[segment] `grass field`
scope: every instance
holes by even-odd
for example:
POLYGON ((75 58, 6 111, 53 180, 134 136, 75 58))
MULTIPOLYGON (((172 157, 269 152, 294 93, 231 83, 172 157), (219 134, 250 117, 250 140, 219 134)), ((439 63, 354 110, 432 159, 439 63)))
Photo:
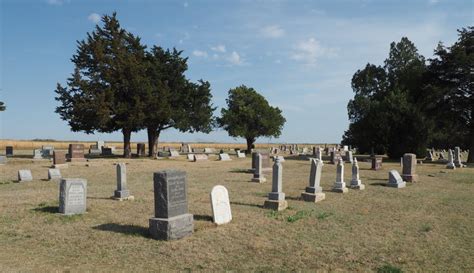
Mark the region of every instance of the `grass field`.
MULTIPOLYGON (((213 157, 207 162, 188 162, 183 158, 166 160, 136 159, 93 159, 86 163, 70 163, 69 168, 61 170, 63 177, 80 177, 88 180, 88 211, 85 215, 67 217, 58 215, 58 182, 45 181, 50 162, 46 160, 33 161, 25 158, 14 158, 0 168, 0 272, 103 271, 158 271, 181 270, 294 271, 369 271, 392 272, 397 269, 410 272, 473 272, 474 226, 474 167, 447 171, 442 164, 418 164, 419 181, 401 189, 384 187, 390 168, 401 171, 398 163, 384 163, 382 171, 371 171, 368 163, 360 162, 361 178, 366 187, 364 191, 350 190, 346 195, 329 192, 335 179, 335 165, 325 164, 323 168, 322 185, 327 199, 319 203, 305 203, 298 198, 307 185, 310 167, 309 161, 302 158, 288 158, 283 164, 283 186, 290 209, 278 213, 261 208, 271 187, 271 174, 267 174, 267 184, 250 183, 251 175, 247 170, 250 166, 250 159, 238 159, 228 162, 215 161, 213 157), (177 241, 158 241, 148 238, 148 219, 153 216, 153 172, 172 168, 187 171, 189 210, 194 216, 195 234, 177 241), (218 183, 228 188, 231 201, 233 220, 230 224, 216 227, 212 222, 209 194, 212 187, 218 183), (115 162, 127 162, 128 184, 135 201, 118 202, 110 199, 116 186, 115 162), (35 179, 31 182, 16 183, 17 170, 25 168, 31 169, 35 179)), ((350 181, 350 165, 346 164, 345 181, 350 181)))

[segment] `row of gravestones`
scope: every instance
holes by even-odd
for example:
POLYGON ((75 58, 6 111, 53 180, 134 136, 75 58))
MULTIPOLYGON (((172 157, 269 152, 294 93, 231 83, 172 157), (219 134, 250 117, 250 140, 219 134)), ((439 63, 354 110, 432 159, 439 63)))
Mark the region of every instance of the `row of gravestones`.
MULTIPOLYGON (((268 195, 268 200, 265 200, 264 207, 280 211, 286 209, 287 205, 284 192, 282 190, 282 173, 283 169, 280 158, 276 157, 273 167, 272 186, 272 191, 268 195)), ((320 186, 320 182, 323 164, 322 160, 315 158, 311 158, 311 169, 309 179, 309 185, 301 195, 304 201, 313 202, 318 202, 325 199, 325 195, 322 191, 322 187, 320 186)), ((410 182, 414 182, 418 180, 418 176, 416 173, 416 154, 405 154, 403 158, 403 173, 402 178, 396 170, 390 170, 387 186, 398 188, 402 188, 406 186, 406 181, 410 182)), ((339 159, 336 170, 336 180, 332 189, 333 192, 343 193, 347 193, 348 189, 344 180, 344 163, 342 159, 339 159)), ((358 163, 355 157, 352 164, 352 178, 349 186, 351 189, 364 190, 365 186, 360 179, 358 163)), ((262 183, 266 181, 263 172, 262 164, 263 160, 262 154, 256 153, 256 163, 254 175, 252 181, 262 183)))
MULTIPOLYGON (((192 234, 193 230, 193 215, 188 212, 186 172, 177 170, 166 170, 154 173, 154 204, 155 212, 154 217, 149 219, 149 232, 154 239, 167 240, 178 239, 192 234)), ((79 178, 66 178, 60 180, 59 191, 59 213, 66 215, 82 214, 86 212, 87 208, 86 202, 87 198, 87 180, 79 178)), ((212 214, 214 223, 219 225, 228 223, 232 220, 232 216, 227 188, 217 184, 212 190, 210 194, 212 214)), ((126 166, 123 162, 117 165, 117 190, 115 190, 113 198, 121 201, 126 200, 134 200, 127 187, 126 166)), ((32 180, 31 174, 22 170, 18 173, 23 177, 22 180, 32 180)))

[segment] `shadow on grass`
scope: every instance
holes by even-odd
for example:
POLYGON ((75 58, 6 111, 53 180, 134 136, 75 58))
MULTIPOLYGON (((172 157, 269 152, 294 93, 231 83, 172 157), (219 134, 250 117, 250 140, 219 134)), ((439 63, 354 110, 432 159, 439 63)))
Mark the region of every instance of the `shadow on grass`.
POLYGON ((126 225, 113 223, 109 223, 107 224, 103 224, 93 227, 93 229, 97 230, 114 232, 128 235, 137 236, 141 236, 146 238, 150 238, 149 232, 148 228, 142 227, 143 226, 131 225, 126 225))
POLYGON ((285 199, 297 201, 302 201, 302 198, 300 196, 296 197, 290 196, 286 196, 285 199))
POLYGON ((193 215, 194 220, 201 221, 208 221, 212 222, 213 221, 213 217, 208 215, 193 215))
POLYGON ((98 197, 88 196, 87 199, 100 200, 114 200, 110 197, 98 197))
POLYGON ((38 212, 46 213, 50 213, 54 214, 59 213, 59 207, 57 206, 42 206, 32 209, 33 211, 38 212))
POLYGON ((228 172, 233 173, 243 173, 252 174, 254 173, 253 170, 249 169, 233 169, 228 172))
POLYGON ((386 187, 387 185, 387 183, 383 182, 373 182, 375 183, 371 183, 368 185, 375 186, 381 186, 386 187))
POLYGON ((252 207, 263 208, 263 205, 251 204, 239 202, 230 202, 230 204, 235 205, 239 205, 252 207))

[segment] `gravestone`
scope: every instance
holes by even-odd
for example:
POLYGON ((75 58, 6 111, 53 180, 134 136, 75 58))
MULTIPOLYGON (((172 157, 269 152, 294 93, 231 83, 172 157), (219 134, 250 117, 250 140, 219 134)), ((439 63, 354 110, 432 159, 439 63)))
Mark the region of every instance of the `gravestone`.
POLYGON ((144 143, 137 143, 137 155, 138 157, 142 157, 146 156, 145 145, 144 143))
POLYGON ((59 169, 51 168, 49 169, 48 170, 48 180, 58 180, 62 178, 61 173, 59 169))
POLYGON ((411 153, 405 153, 403 157, 403 162, 402 177, 404 181, 410 182, 414 182, 418 181, 418 176, 416 173, 416 163, 417 165, 416 155, 411 153))
POLYGON ((186 173, 178 170, 166 170, 154 173, 154 201, 155 213, 154 217, 149 219, 149 228, 151 237, 155 239, 166 240, 180 239, 193 233, 193 215, 188 213, 186 173))
POLYGON ((104 141, 100 141, 100 140, 96 142, 96 149, 99 149, 101 151, 104 146, 105 148, 105 143, 104 141))
POLYGON ((353 161, 353 155, 352 151, 346 151, 345 154, 345 161, 350 162, 352 165, 353 161))
POLYGON ((219 225, 229 223, 232 219, 231 209, 230 204, 228 192, 225 186, 217 185, 213 187, 210 195, 211 201, 211 205, 213 216, 213 222, 219 225))
POLYGON ((71 162, 80 161, 85 161, 84 154, 84 145, 82 144, 69 144, 68 155, 68 160, 71 162))
POLYGON ((7 163, 7 157, 5 156, 0 156, 0 165, 3 165, 7 163))
POLYGON ((102 149, 98 149, 96 145, 90 145, 89 154, 89 155, 93 155, 98 156, 102 154, 102 149))
POLYGON ((447 169, 456 169, 456 165, 454 164, 454 160, 453 153, 451 149, 449 149, 448 154, 448 162, 446 166, 447 169))
POLYGON ((285 162, 285 160, 284 156, 280 156, 282 155, 278 156, 273 156, 273 161, 274 161, 278 158, 279 159, 281 163, 285 162))
POLYGON ((33 159, 43 159, 43 158, 42 154, 41 149, 34 149, 33 152, 33 159))
POLYGON ((268 193, 268 200, 266 200, 264 204, 264 208, 270 209, 278 211, 282 211, 288 207, 287 201, 285 199, 285 194, 282 190, 282 173, 283 167, 279 159, 277 158, 273 166, 272 188, 272 192, 268 193))
POLYGON ((179 157, 180 156, 179 152, 175 150, 171 150, 170 152, 170 156, 173 157, 179 157))
POLYGON ((231 160, 230 156, 226 153, 223 153, 219 154, 219 160, 222 161, 231 161, 231 160))
POLYGON ((112 148, 108 147, 102 147, 102 151, 101 152, 103 156, 109 156, 113 155, 113 151, 112 148))
POLYGON ((359 167, 358 165, 357 158, 354 158, 352 166, 352 178, 350 184, 350 188, 354 189, 363 190, 365 189, 365 185, 361 183, 359 171, 359 167))
POLYGON ((167 151, 158 151, 157 156, 158 157, 162 158, 163 157, 169 157, 171 153, 167 151))
POLYGON ((388 187, 403 188, 406 186, 406 182, 404 182, 398 171, 394 170, 391 170, 389 173, 389 181, 387 184, 388 187))
POLYGON ((342 158, 340 154, 338 154, 340 153, 334 150, 330 152, 331 164, 338 164, 339 160, 342 160, 342 158))
POLYGON ((254 182, 262 183, 266 182, 266 179, 263 174, 262 165, 262 155, 259 153, 257 153, 256 157, 256 167, 254 170, 254 174, 252 180, 254 182))
POLYGON ((431 161, 435 160, 434 159, 434 158, 433 154, 431 150, 427 150, 426 160, 431 161))
POLYGON ((311 167, 309 179, 309 185, 301 195, 303 200, 309 202, 317 202, 321 201, 325 199, 325 193, 322 192, 322 188, 320 186, 320 181, 321 177, 322 167, 323 166, 321 161, 317 159, 311 159, 311 167))
POLYGON ((32 181, 33 179, 32 174, 30 170, 23 169, 18 171, 18 180, 19 182, 32 181))
POLYGON ((191 161, 194 161, 194 154, 187 154, 187 159, 191 161))
MULTIPOLYGON (((345 152, 349 151, 349 147, 346 145, 343 146, 343 151, 345 152)), ((351 163, 352 163, 352 162, 351 161, 351 163)))
POLYGON ((271 172, 272 170, 272 162, 270 154, 267 152, 262 152, 264 153, 259 153, 261 154, 262 166, 262 171, 265 172, 271 172))
POLYGON ((54 147, 52 146, 42 146, 41 153, 42 157, 45 158, 50 158, 52 155, 54 151, 54 147))
POLYGON ((347 193, 348 191, 346 184, 344 181, 344 163, 342 159, 339 159, 339 161, 336 168, 337 172, 336 176, 336 180, 332 189, 333 192, 343 193, 347 193))
POLYGON ((60 183, 59 202, 59 213, 66 215, 81 214, 86 212, 87 183, 87 180, 78 178, 68 178, 66 179, 61 179, 60 183))
POLYGON ((215 150, 212 148, 204 148, 204 153, 208 154, 211 153, 215 153, 215 150))
POLYGON ((236 153, 238 158, 246 158, 246 157, 245 153, 239 150, 237 150, 236 153))
POLYGON ((13 146, 6 146, 6 156, 8 157, 12 157, 13 155, 13 146))
POLYGON ((194 162, 200 161, 204 161, 208 160, 208 156, 205 154, 194 154, 194 162))
POLYGON ((131 196, 129 191, 127 187, 127 183, 126 164, 124 163, 118 163, 116 168, 117 180, 117 190, 114 191, 114 194, 113 199, 120 200, 118 201, 129 200, 133 200, 134 198, 135 197, 131 196))
POLYGON ((67 166, 66 163, 66 155, 64 151, 57 151, 57 150, 53 152, 53 164, 55 168, 59 168, 62 167, 67 166))
POLYGON ((460 147, 455 147, 454 152, 454 163, 457 168, 462 168, 466 166, 463 164, 462 163, 461 155, 461 151, 460 147))
POLYGON ((382 156, 377 156, 375 155, 371 157, 371 169, 374 170, 378 170, 382 168, 382 156))

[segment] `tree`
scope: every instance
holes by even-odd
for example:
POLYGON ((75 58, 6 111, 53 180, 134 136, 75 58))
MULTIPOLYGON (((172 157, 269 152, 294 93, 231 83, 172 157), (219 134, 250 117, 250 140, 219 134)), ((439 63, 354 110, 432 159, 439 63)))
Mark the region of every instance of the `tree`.
POLYGON ((3 104, 5 103, 0 101, 0 111, 5 111, 6 110, 6 106, 3 104))
POLYGON ((55 109, 63 120, 67 120, 72 131, 83 131, 89 134, 96 131, 105 132, 122 131, 124 139, 124 157, 131 157, 130 134, 143 128, 145 101, 145 92, 151 88, 146 73, 146 63, 145 48, 139 38, 121 28, 115 12, 112 16, 102 16, 103 28, 97 25, 93 33, 87 33, 87 40, 78 41, 78 49, 71 59, 75 66, 75 70, 72 77, 68 79, 66 88, 58 84, 56 90, 57 95, 56 99, 61 104, 55 109))
POLYGON ((213 124, 213 112, 215 109, 212 105, 211 100, 212 96, 210 90, 210 86, 209 82, 201 80, 197 83, 193 83, 186 79, 184 74, 187 69, 187 58, 181 57, 182 51, 172 50, 165 50, 155 45, 147 55, 148 65, 147 75, 150 80, 151 86, 146 95, 147 106, 146 107, 147 111, 144 123, 147 129, 149 148, 149 156, 154 156, 161 132, 170 128, 174 128, 182 132, 210 132, 213 124))
POLYGON ((459 38, 451 47, 447 48, 440 43, 435 51, 435 58, 430 60, 429 71, 429 76, 426 87, 430 95, 430 101, 433 101, 430 113, 435 117, 436 123, 437 133, 434 138, 435 144, 441 144, 446 148, 451 147, 456 143, 461 146, 470 150, 468 158, 468 163, 474 163, 474 122, 473 118, 474 108, 474 27, 469 27, 458 30, 459 38))
POLYGON ((247 153, 250 152, 257 138, 261 136, 270 137, 278 137, 280 134, 286 119, 282 116, 282 112, 279 108, 270 106, 265 98, 252 88, 242 85, 228 91, 229 96, 226 100, 228 109, 223 108, 221 111, 221 117, 217 119, 218 124, 226 130, 231 137, 242 137, 246 139, 247 145, 247 153))
POLYGON ((423 155, 428 141, 431 124, 427 119, 422 107, 424 98, 423 88, 423 79, 426 69, 424 56, 419 55, 414 44, 405 37, 399 43, 391 42, 389 56, 385 61, 384 67, 367 64, 365 68, 356 72, 352 79, 352 87, 355 93, 354 99, 350 100, 348 104, 348 112, 350 123, 349 128, 343 136, 343 143, 357 146, 361 152, 368 152, 373 150, 377 153, 386 153, 393 158, 397 158, 407 151, 423 155))

